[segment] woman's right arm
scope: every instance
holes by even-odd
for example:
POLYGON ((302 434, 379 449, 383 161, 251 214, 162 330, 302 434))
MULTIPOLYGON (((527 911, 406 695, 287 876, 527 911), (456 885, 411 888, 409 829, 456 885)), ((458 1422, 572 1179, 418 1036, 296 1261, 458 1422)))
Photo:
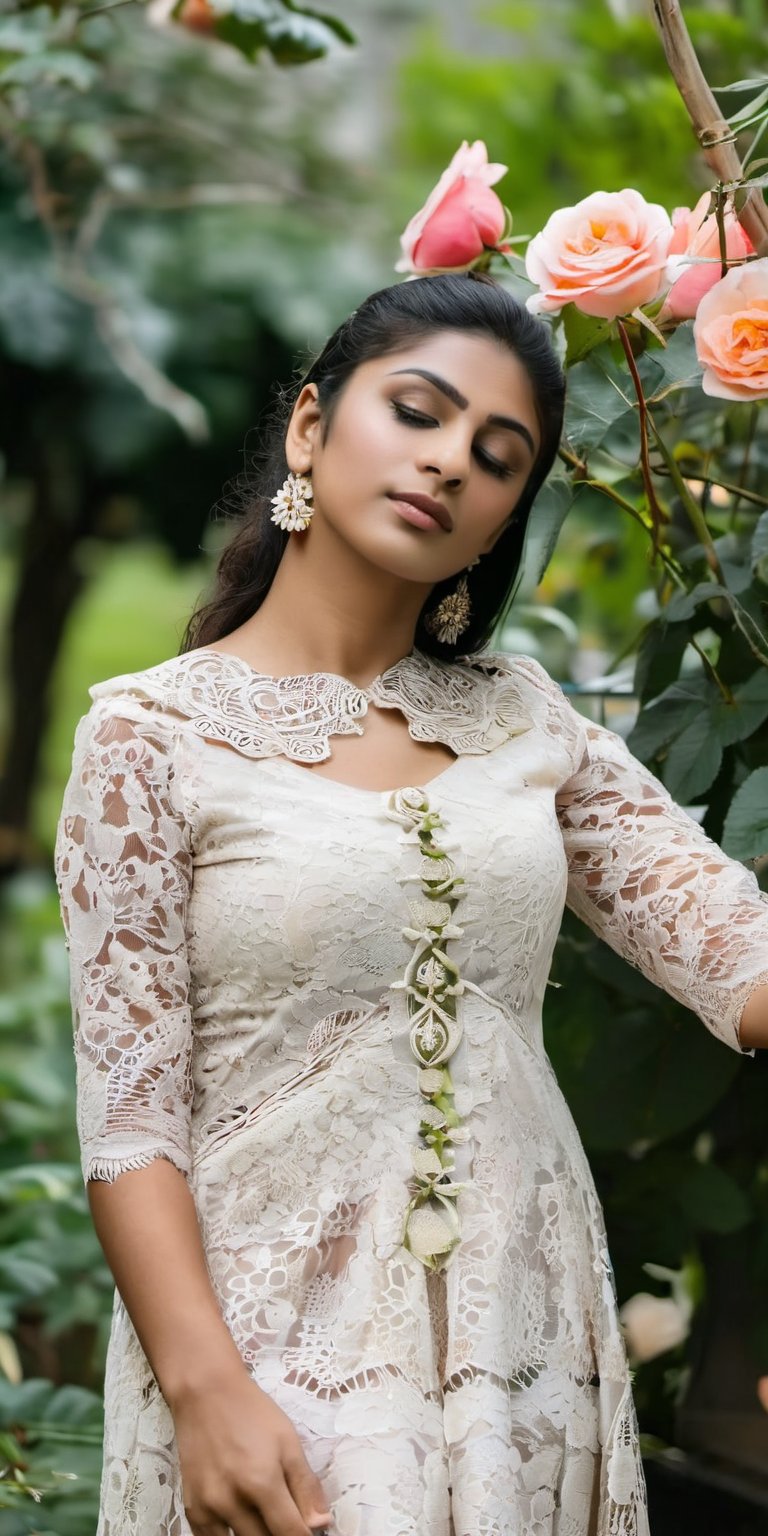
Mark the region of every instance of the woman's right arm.
POLYGON ((113 1182, 89 1181, 88 1194, 97 1234, 138 1337, 174 1419, 187 1517, 194 1532, 206 1536, 226 1536, 229 1527, 239 1536, 302 1536, 326 1526, 330 1520, 321 1485, 306 1463, 297 1433, 286 1416, 250 1377, 222 1317, 209 1279, 193 1197, 183 1174, 163 1157, 144 1168, 124 1172, 113 1182))
POLYGON ((291 1422, 251 1379, 223 1319, 209 1277, 194 1203, 186 1176, 190 1172, 191 1020, 185 920, 192 875, 190 834, 174 773, 174 729, 132 701, 126 710, 99 703, 80 721, 57 833, 55 867, 68 948, 78 1082, 78 1122, 84 1173, 97 1232, 133 1325, 175 1421, 185 1505, 195 1536, 266 1536, 304 1536, 329 1522, 322 1490, 306 1462, 291 1422))

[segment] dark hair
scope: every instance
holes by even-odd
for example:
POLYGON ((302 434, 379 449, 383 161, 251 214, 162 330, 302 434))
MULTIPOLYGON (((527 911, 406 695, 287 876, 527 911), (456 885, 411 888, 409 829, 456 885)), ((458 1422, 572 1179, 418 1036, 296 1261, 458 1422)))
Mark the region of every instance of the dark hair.
POLYGON ((512 520, 494 546, 493 557, 483 560, 468 576, 472 608, 470 623, 454 645, 439 642, 425 627, 424 617, 457 583, 457 574, 436 584, 419 615, 414 644, 421 650, 448 660, 483 649, 511 603, 519 575, 526 527, 533 502, 555 459, 562 427, 566 383, 546 326, 489 275, 472 271, 434 275, 400 282, 371 294, 335 331, 303 377, 281 394, 268 419, 258 452, 250 456, 225 505, 243 518, 242 525, 219 557, 213 597, 192 615, 182 640, 182 651, 212 643, 241 625, 259 608, 270 587, 289 535, 271 523, 271 500, 289 473, 284 450, 286 429, 295 401, 305 383, 317 384, 325 441, 340 394, 356 369, 365 362, 393 353, 436 333, 451 330, 486 335, 510 349, 525 367, 532 384, 541 438, 539 451, 512 520))

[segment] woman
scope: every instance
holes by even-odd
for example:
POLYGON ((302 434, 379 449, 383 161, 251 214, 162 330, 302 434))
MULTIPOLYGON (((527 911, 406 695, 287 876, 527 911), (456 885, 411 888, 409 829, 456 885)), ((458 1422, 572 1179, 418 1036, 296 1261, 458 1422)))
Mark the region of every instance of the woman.
POLYGON ((179 657, 95 685, 79 730, 57 838, 56 867, 69 945, 79 1070, 79 1129, 94 1221, 118 1287, 107 1369, 105 1463, 99 1536, 302 1536, 325 1527, 341 1536, 639 1536, 648 1530, 632 1400, 599 1204, 585 1156, 541 1044, 541 1003, 565 899, 598 933, 737 1050, 768 1041, 768 908, 751 873, 723 856, 612 733, 582 720, 539 665, 527 658, 479 657, 514 585, 528 512, 558 448, 565 385, 545 329, 488 277, 451 274, 410 281, 372 295, 336 332, 300 385, 242 529, 221 558, 214 600, 192 619, 179 657))

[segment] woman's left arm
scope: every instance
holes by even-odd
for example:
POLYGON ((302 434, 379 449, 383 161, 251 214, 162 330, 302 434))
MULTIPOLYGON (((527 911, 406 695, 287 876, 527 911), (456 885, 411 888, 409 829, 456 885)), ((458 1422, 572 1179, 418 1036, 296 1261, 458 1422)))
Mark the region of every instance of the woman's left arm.
POLYGON ((660 987, 694 1011, 714 1034, 737 1051, 768 1046, 768 893, 761 892, 754 873, 726 855, 670 796, 660 781, 631 754, 622 738, 602 727, 581 720, 587 743, 578 770, 559 791, 557 806, 569 868, 568 904, 596 933, 660 987))
POLYGON ((755 1048, 768 1048, 768 984, 757 987, 748 998, 743 1011, 738 1032, 742 1047, 746 1049, 755 1048))

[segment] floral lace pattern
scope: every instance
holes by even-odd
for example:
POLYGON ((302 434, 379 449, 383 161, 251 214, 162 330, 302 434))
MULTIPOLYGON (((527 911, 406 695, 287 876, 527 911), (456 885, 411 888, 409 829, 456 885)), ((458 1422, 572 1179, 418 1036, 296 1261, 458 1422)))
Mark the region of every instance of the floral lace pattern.
MULTIPOLYGON (((328 1498, 338 1536, 648 1536, 635 1419, 600 1206, 583 1149, 542 1045, 542 1004, 564 902, 736 1050, 738 1018, 751 988, 767 981, 768 908, 751 873, 721 854, 613 734, 580 719, 536 662, 516 657, 442 665, 412 655, 370 686, 381 706, 401 709, 416 739, 446 741, 458 760, 412 803, 309 773, 301 777, 284 760, 327 756, 329 737, 361 721, 338 703, 362 692, 325 674, 276 686, 233 658, 209 650, 94 685, 91 708, 80 722, 57 835, 56 870, 69 949, 78 1074, 78 1117, 85 1177, 111 1178, 162 1155, 189 1178, 220 1309, 249 1371, 292 1419, 328 1498), (429 1266, 403 1242, 405 1213, 414 1194, 413 1140, 421 1124, 424 1153, 446 1154, 460 1229, 448 1263, 429 1266), (425 1001, 444 1028, 449 1057, 435 1065, 415 1062, 412 1035, 425 1001), (415 885, 434 927, 407 909, 415 885)), ((171 1416, 118 1297, 107 1362, 105 1456, 99 1536, 189 1536, 171 1416)))

